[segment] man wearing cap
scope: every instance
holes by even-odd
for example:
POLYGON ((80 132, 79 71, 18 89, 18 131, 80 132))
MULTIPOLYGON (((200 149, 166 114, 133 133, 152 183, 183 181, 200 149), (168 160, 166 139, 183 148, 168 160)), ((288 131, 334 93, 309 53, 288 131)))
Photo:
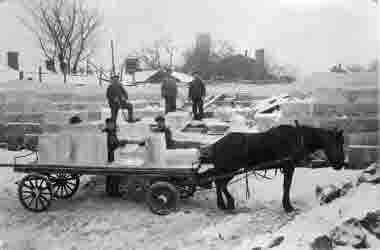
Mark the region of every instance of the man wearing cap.
POLYGON ((165 118, 162 116, 156 116, 155 120, 157 124, 157 128, 152 131, 155 132, 160 132, 165 134, 166 148, 169 149, 178 149, 201 148, 201 146, 205 146, 203 144, 199 142, 189 141, 177 141, 172 138, 172 133, 170 129, 166 126, 165 122, 165 118))
POLYGON ((176 100, 178 92, 177 87, 176 81, 174 79, 171 75, 172 74, 172 70, 171 69, 167 69, 166 71, 165 78, 162 84, 161 89, 161 95, 165 102, 165 114, 176 111, 176 100))
POLYGON ((190 82, 189 93, 189 98, 192 102, 192 106, 193 116, 194 120, 202 120, 203 118, 203 101, 205 97, 206 93, 206 89, 204 84, 199 75, 198 72, 194 72, 193 75, 194 76, 194 80, 190 82))
POLYGON ((119 110, 120 108, 129 110, 128 111, 128 122, 133 122, 133 107, 131 103, 127 102, 128 98, 128 95, 121 83, 120 83, 118 75, 113 75, 111 78, 111 84, 108 86, 106 94, 111 111, 111 120, 116 123, 118 115, 119 110))

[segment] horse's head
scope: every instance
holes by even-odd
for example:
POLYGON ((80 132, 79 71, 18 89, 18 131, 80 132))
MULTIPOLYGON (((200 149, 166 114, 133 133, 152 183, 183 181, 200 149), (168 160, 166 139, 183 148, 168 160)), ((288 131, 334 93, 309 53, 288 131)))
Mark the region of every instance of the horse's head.
POLYGON ((343 168, 346 164, 345 165, 344 143, 344 139, 343 130, 333 129, 335 130, 327 130, 327 132, 323 138, 324 150, 329 162, 331 165, 335 170, 339 170, 343 168))

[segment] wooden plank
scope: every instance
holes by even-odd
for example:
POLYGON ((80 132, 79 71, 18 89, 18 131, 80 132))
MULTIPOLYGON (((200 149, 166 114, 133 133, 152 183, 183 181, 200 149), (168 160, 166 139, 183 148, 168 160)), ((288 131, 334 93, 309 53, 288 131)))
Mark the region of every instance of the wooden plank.
POLYGON ((147 168, 141 167, 137 168, 129 167, 118 167, 96 166, 80 166, 64 165, 42 164, 0 164, 0 167, 14 167, 14 172, 23 172, 30 173, 34 172, 43 173, 49 173, 66 172, 79 174, 98 175, 135 175, 154 176, 158 175, 171 176, 181 176, 185 177, 192 174, 197 173, 196 168, 147 168))

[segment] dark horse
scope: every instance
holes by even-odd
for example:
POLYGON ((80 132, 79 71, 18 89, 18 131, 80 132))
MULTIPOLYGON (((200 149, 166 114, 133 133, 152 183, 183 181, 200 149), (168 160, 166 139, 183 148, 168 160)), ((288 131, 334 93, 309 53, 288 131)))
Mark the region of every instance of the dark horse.
MULTIPOLYGON (((201 151, 201 162, 214 164, 214 168, 208 170, 201 174, 201 178, 220 175, 225 176, 238 170, 254 168, 255 165, 276 160, 280 160, 275 166, 271 166, 270 169, 281 169, 284 175, 282 204, 286 212, 290 212, 294 210, 289 197, 289 193, 295 168, 295 163, 300 160, 304 160, 306 156, 318 150, 324 151, 330 166, 337 170, 341 169, 344 165, 344 152, 343 148, 344 140, 343 131, 322 129, 306 126, 300 126, 282 125, 261 133, 230 133, 216 142, 201 151), (281 161, 283 158, 291 157, 294 160, 281 161)), ((217 202, 218 208, 231 210, 235 208, 235 203, 233 198, 227 189, 228 182, 234 177, 232 176, 215 179, 217 198, 217 202), (227 205, 224 201, 222 194, 226 197, 227 205)))

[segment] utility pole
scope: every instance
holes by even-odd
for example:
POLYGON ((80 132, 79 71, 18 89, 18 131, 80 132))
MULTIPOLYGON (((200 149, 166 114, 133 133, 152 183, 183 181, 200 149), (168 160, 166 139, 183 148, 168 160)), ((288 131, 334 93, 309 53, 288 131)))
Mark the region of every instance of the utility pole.
POLYGON ((115 75, 116 74, 115 69, 114 53, 114 44, 112 39, 111 41, 111 45, 112 61, 112 68, 111 75, 115 75))

